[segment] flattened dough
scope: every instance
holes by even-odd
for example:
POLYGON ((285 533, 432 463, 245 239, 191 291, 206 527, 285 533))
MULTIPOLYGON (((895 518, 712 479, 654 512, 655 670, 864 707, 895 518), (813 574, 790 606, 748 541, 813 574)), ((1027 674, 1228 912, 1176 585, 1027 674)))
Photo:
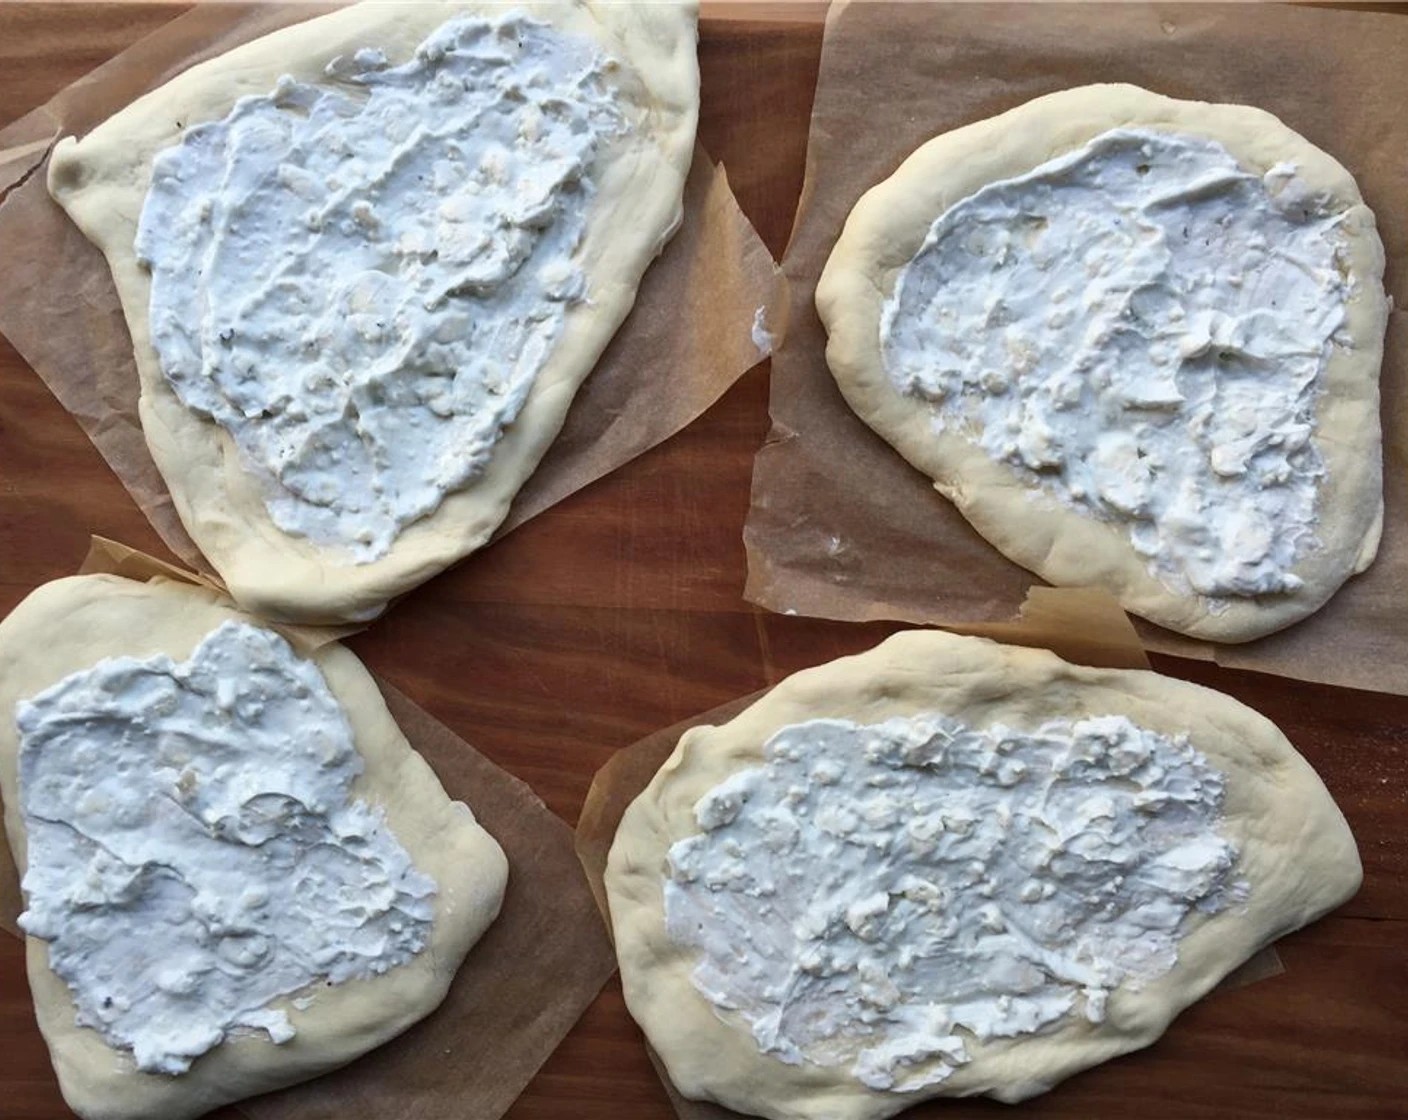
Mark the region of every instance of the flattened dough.
MULTIPOLYGON (((138 1072, 129 1056, 108 1046, 94 1030, 77 1026, 69 988, 48 966, 48 942, 26 937, 27 971, 39 1021, 66 1101, 84 1120, 184 1120, 234 1101, 307 1079, 341 1066, 404 1031, 439 1005, 466 954, 497 916, 507 880, 507 862, 501 849, 464 804, 450 801, 430 767, 410 746, 389 713, 371 676, 348 649, 329 643, 311 657, 347 713, 365 769, 352 788, 354 795, 384 809, 389 825, 418 868, 436 880, 438 887, 430 944, 411 961, 380 976, 315 989, 312 1003, 301 1011, 288 997, 277 1002, 297 1032, 291 1041, 276 1046, 261 1033, 235 1037, 205 1054, 183 1075, 172 1077, 138 1072)), ((260 623, 222 604, 212 592, 172 582, 142 584, 113 575, 63 578, 35 590, 0 626, 0 788, 3 792, 7 840, 22 875, 26 864, 26 839, 16 791, 18 740, 14 717, 15 703, 106 657, 164 654, 183 661, 210 631, 229 619, 260 623)))
POLYGON ((640 277, 680 222, 683 185, 692 157, 699 96, 694 3, 631 4, 530 0, 512 8, 591 40, 626 65, 618 72, 623 110, 634 127, 598 159, 593 177, 597 187, 577 259, 587 278, 587 299, 569 308, 561 332, 516 421, 505 430, 484 473, 447 497, 433 513, 406 527, 383 558, 359 566, 278 528, 268 514, 260 488, 224 428, 184 407, 162 374, 149 332, 150 275, 136 260, 134 241, 155 154, 179 141, 183 127, 222 118, 241 96, 268 93, 282 75, 315 82, 332 59, 368 46, 383 48, 392 65, 403 63, 430 32, 457 15, 502 13, 504 8, 485 2, 388 3, 371 0, 268 35, 191 69, 112 117, 82 139, 65 138, 53 150, 48 189, 109 262, 132 337, 141 386, 140 415, 146 440, 185 527, 243 607, 268 618, 321 622, 374 617, 392 597, 423 582, 487 542, 560 429, 572 399, 633 304, 640 277))
POLYGON ((794 674, 726 725, 692 728, 623 818, 609 856, 605 878, 626 1002, 683 1094, 778 1120, 869 1120, 889 1116, 931 1095, 987 1095, 1014 1102, 1044 1091, 1074 1072, 1154 1042, 1179 1012, 1266 944, 1324 914, 1354 894, 1361 880, 1360 861, 1347 824, 1315 773, 1274 725, 1242 704, 1210 690, 1148 672, 1077 667, 1050 653, 926 630, 897 634, 869 652, 794 674), (1122 986, 1111 994, 1102 1025, 1071 1018, 1045 1033, 967 1045, 972 1061, 932 1088, 910 1094, 870 1090, 839 1068, 788 1064, 761 1053, 748 1031, 717 1012, 690 982, 696 955, 666 936, 662 889, 669 846, 700 831, 693 815, 696 802, 726 777, 763 761, 763 744, 781 727, 825 716, 869 724, 934 711, 978 728, 997 723, 1028 730, 1054 718, 1120 713, 1153 732, 1189 734, 1191 745, 1227 776, 1221 831, 1241 847, 1236 873, 1250 885, 1249 903, 1188 920, 1173 969, 1134 992, 1122 986))
POLYGON ((853 410, 952 501, 979 533, 1010 559, 1058 586, 1098 586, 1110 590, 1133 612, 1183 634, 1220 641, 1246 641, 1275 631, 1314 613, 1351 576, 1369 566, 1377 551, 1383 516, 1379 407, 1379 377, 1388 307, 1382 284, 1384 253, 1373 218, 1348 170, 1267 112, 1245 106, 1173 100, 1130 85, 1096 85, 1049 94, 996 117, 939 136, 920 147, 890 178, 868 191, 854 208, 820 278, 815 302, 829 335, 826 358, 838 385, 853 410), (1322 373, 1323 391, 1316 404, 1316 441, 1327 468, 1317 505, 1320 548, 1303 553, 1291 570, 1304 584, 1295 592, 1212 602, 1199 594, 1175 592, 1154 576, 1131 544, 1124 524, 1096 520, 1044 494, 959 432, 934 430, 932 405, 897 390, 884 369, 880 338, 881 313, 901 271, 919 250, 938 215, 989 183, 1022 175, 1112 129, 1124 127, 1171 131, 1218 141, 1258 176, 1285 160, 1295 164, 1301 180, 1342 207, 1351 271, 1360 281, 1346 307, 1348 346, 1334 345, 1322 373))

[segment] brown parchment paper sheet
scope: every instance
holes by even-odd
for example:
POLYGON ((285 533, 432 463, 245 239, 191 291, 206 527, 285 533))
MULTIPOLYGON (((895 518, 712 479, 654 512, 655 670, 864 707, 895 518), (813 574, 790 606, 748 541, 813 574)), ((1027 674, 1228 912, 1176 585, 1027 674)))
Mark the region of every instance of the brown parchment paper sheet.
MULTIPOLYGON (((801 205, 782 268, 791 288, 791 324, 772 364, 770 435, 755 462, 752 506, 744 533, 750 561, 746 598, 770 609, 851 621, 889 619, 943 625, 1009 618, 1034 577, 987 544, 930 484, 849 410, 827 370, 824 333, 813 303, 816 280, 853 204, 926 139, 1056 90, 1099 81, 1128 81, 1174 97, 1248 103, 1267 109, 1348 166, 1375 212, 1388 255, 1387 288, 1400 308, 1408 301, 1408 111, 1408 16, 1253 4, 918 4, 858 2, 831 8, 822 54, 801 205)), ((1252 644, 1219 647, 1136 622, 1147 648, 1311 681, 1408 694, 1408 359, 1408 315, 1392 313, 1382 380, 1387 519, 1378 561, 1308 620, 1252 644)))
MULTIPOLYGON (((206 572, 211 569, 184 529, 146 447, 137 415, 138 381, 125 320, 104 259, 51 199, 45 187, 48 151, 59 135, 83 134, 126 104, 192 65, 278 28, 330 10, 333 4, 199 4, 0 133, 0 227, 0 329, 84 429, 171 550, 185 562, 206 572)), ((736 203, 723 169, 698 148, 685 190, 683 224, 642 280, 634 309, 579 392, 555 443, 517 497, 499 536, 676 433, 706 410, 740 376, 767 355, 752 339, 755 313, 772 322, 783 299, 780 274, 769 252, 736 203)))
MULTIPOLYGON (((604 923, 574 855, 572 832, 523 782, 504 771, 384 681, 377 680, 383 697, 410 744, 430 763, 450 797, 465 801, 506 853, 511 870, 500 915, 467 957, 440 1008, 396 1039, 324 1077, 235 1105, 250 1120, 495 1120, 507 1110, 616 969, 604 923)), ((204 584, 204 579, 121 545, 95 538, 82 572, 107 572, 139 580, 174 579, 204 584)), ((0 831, 0 928, 19 936, 15 920, 23 906, 14 865, 0 831)), ((329 636, 279 628, 297 642, 325 644, 329 636)))
MULTIPOLYGON (((1131 621, 1112 596, 1097 590, 1032 587, 1014 621, 953 627, 958 632, 1013 644, 1052 650, 1068 661, 1093 666, 1124 669, 1149 669, 1149 660, 1131 621)), ((684 732, 695 726, 724 724, 767 693, 766 689, 738 699, 653 734, 618 752, 598 771, 587 794, 576 831, 576 849, 597 904, 610 926, 604 879, 609 849, 623 814, 673 752, 684 732)), ((712 1103, 686 1099, 676 1091, 655 1051, 646 1043, 649 1055, 680 1120, 736 1120, 742 1115, 712 1103)), ((1215 990, 1239 987, 1281 974, 1286 969, 1274 946, 1266 947, 1224 978, 1215 990)), ((905 1112, 905 1117, 943 1119, 952 1103, 937 1099, 905 1112)))

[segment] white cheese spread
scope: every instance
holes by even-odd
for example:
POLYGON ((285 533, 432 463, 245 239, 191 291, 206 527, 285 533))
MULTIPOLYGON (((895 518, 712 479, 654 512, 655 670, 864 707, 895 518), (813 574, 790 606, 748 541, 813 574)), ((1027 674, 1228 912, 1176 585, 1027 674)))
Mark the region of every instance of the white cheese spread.
POLYGON ((157 155, 136 238, 137 258, 151 270, 150 335, 163 373, 182 403, 222 425, 265 487, 267 509, 278 527, 365 563, 385 555, 399 532, 484 471, 506 426, 513 423, 561 333, 567 310, 587 299, 587 281, 574 259, 595 187, 588 174, 600 149, 625 127, 607 80, 616 65, 587 41, 516 13, 492 19, 458 18, 438 28, 403 66, 390 67, 381 51, 367 49, 329 65, 325 83, 312 85, 284 78, 270 95, 243 97, 224 119, 189 128, 179 144, 157 155))
POLYGON ((381 810, 351 796, 362 765, 347 718, 316 665, 295 655, 281 636, 231 621, 211 632, 182 664, 165 657, 105 659, 18 705, 20 808, 27 835, 24 931, 48 942, 49 965, 73 993, 79 1024, 93 1028, 114 1048, 129 1050, 140 1070, 178 1075, 234 1031, 261 1029, 277 1044, 293 1037, 293 1026, 272 1001, 312 985, 372 977, 406 962, 427 946, 436 889, 389 830, 381 810))
POLYGON ((941 214, 917 255, 902 269, 882 314, 881 343, 886 371, 899 390, 933 404, 935 429, 962 433, 1031 486, 1086 515, 1123 525, 1151 574, 1179 593, 1226 599, 1295 591, 1302 583, 1290 568, 1316 546, 1316 503, 1325 465, 1315 445, 1315 404, 1328 354, 1340 337, 1350 287, 1339 215, 1326 199, 1313 197, 1289 164, 1255 175, 1212 139, 1146 130, 1119 128, 1018 177, 989 184, 941 214))
POLYGON ((1214 912, 1245 894, 1233 875, 1238 850, 1218 830, 1224 778, 1184 738, 1155 734, 1120 716, 1048 721, 1031 733, 997 725, 978 730, 941 715, 928 714, 865 726, 841 720, 817 720, 782 728, 766 743, 764 764, 735 773, 700 799, 694 813, 701 832, 671 846, 664 895, 667 931, 675 941, 699 950, 692 983, 722 1013, 741 1016, 761 1050, 787 1063, 842 1067, 871 1089, 907 1091, 941 1082, 971 1058, 969 1043, 1035 1033, 1072 1018, 1101 1022, 1111 992, 1158 976, 1176 964, 1178 941, 1190 912, 1214 912))

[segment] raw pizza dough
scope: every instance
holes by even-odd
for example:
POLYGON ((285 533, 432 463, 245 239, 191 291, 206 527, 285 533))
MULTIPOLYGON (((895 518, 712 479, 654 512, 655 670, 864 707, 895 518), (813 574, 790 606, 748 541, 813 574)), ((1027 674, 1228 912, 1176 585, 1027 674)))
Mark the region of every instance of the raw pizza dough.
POLYGON ((1382 527, 1379 379, 1388 306, 1382 285, 1384 253, 1373 218, 1348 170, 1268 113, 1251 107, 1173 100, 1130 85, 1095 85, 1044 96, 999 116, 942 135, 924 145, 856 204, 820 278, 815 303, 828 332, 827 359, 836 381, 853 410, 912 464, 1003 554, 1057 586, 1100 586, 1116 594, 1126 609, 1181 633, 1221 641, 1247 641, 1294 623, 1320 608, 1350 575, 1363 571, 1375 557, 1382 527), (1214 602, 1198 594, 1177 592, 1152 575, 1130 542, 1125 524, 1099 521, 1045 495, 960 433, 934 430, 932 405, 897 390, 884 369, 879 335, 882 310, 906 264, 916 255, 938 216, 989 183, 1019 176, 1107 131, 1123 127, 1170 131, 1217 141, 1258 176, 1281 162, 1292 162, 1304 183, 1342 208, 1351 274, 1359 280, 1345 310, 1349 346, 1334 345, 1322 373, 1323 390, 1315 409, 1318 445, 1326 467, 1317 505, 1319 549, 1305 551, 1291 569, 1304 583, 1294 592, 1214 602))
POLYGON ((640 277, 682 220, 682 189, 692 157, 698 102, 695 5, 690 2, 645 5, 538 0, 512 5, 512 9, 598 43, 604 53, 625 63, 612 78, 632 129, 597 158, 593 176, 597 189, 576 259, 587 277, 587 299, 569 308, 559 338, 538 374, 523 409, 496 445, 487 469, 399 534, 387 555, 359 566, 278 528, 267 513, 260 482, 253 478, 225 429, 184 407, 162 374, 149 332, 150 274, 136 262, 134 240, 156 153, 178 142, 185 127, 223 117, 241 96, 268 93, 282 75, 316 82, 330 61, 369 46, 382 48, 393 65, 402 63, 429 33, 456 15, 503 15, 504 6, 481 2, 384 3, 372 0, 268 35, 191 69, 117 114, 80 140, 67 138, 56 145, 49 168, 49 191, 108 259, 131 333, 141 384, 140 415, 146 441, 187 530, 244 607, 265 617, 309 621, 374 618, 392 597, 419 584, 487 542, 557 434, 574 395, 632 306, 640 277))
POLYGON ((1272 723, 1228 696, 1146 671, 1094 669, 1070 665, 1051 653, 927 630, 900 633, 867 653, 794 674, 726 725, 694 727, 624 815, 611 850, 605 879, 626 1002, 682 1094, 779 1120, 875 1120, 935 1095, 989 1095, 1011 1103, 1042 1092, 1079 1070, 1154 1042, 1179 1012, 1261 948, 1352 897, 1361 881, 1360 861, 1348 826, 1315 772, 1272 723), (1189 915, 1173 969, 1134 992, 1120 987, 1109 998, 1105 1021, 1097 1027, 1075 1017, 1039 1034, 966 1045, 972 1060, 939 1084, 914 1094, 869 1090, 840 1067, 786 1064, 761 1052, 746 1029, 716 1010, 691 984, 696 953, 675 943, 665 931, 662 888, 669 846, 700 831, 693 814, 696 801, 730 775, 763 762, 763 744, 781 727, 823 717, 873 724, 894 717, 936 712, 980 728, 998 722, 1022 730, 1056 718, 1118 713, 1157 733, 1188 733, 1192 746, 1227 777, 1221 831, 1242 848, 1235 872, 1249 885, 1249 901, 1209 916, 1189 915))
MULTIPOLYGON (((383 808, 389 825, 418 868, 436 880, 438 889, 430 944, 409 962, 378 977, 317 988, 304 1011, 286 997, 277 1002, 297 1032, 292 1040, 276 1046, 261 1033, 233 1037, 200 1057, 186 1074, 174 1077, 138 1072, 129 1056, 108 1046, 96 1031, 75 1025, 75 1005, 66 984, 48 967, 48 942, 26 937, 27 972, 39 1020, 66 1102, 86 1120, 184 1120, 237 1100, 311 1078, 345 1064, 399 1034, 440 1005, 462 960, 498 914, 507 879, 507 862, 501 849, 463 803, 450 801, 428 764, 412 749, 390 715, 371 676, 350 651, 329 643, 310 655, 348 715, 366 769, 353 786, 353 795, 383 808)), ((13 713, 17 702, 106 657, 165 655, 183 661, 209 632, 227 620, 259 623, 226 605, 213 592, 173 582, 142 584, 113 575, 64 578, 36 589, 0 626, 0 789, 3 793, 7 839, 22 876, 26 861, 26 838, 16 791, 18 740, 13 713)))

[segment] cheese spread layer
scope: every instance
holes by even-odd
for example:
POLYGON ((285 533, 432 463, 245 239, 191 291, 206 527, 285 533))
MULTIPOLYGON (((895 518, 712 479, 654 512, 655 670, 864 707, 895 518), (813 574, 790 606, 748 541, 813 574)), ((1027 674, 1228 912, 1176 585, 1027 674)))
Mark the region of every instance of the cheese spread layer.
POLYGON ((1238 849, 1218 830, 1225 780, 1187 740, 1143 729, 1122 715, 1048 721, 1029 733, 998 724, 980 730, 943 715, 927 714, 869 725, 825 718, 782 728, 767 742, 763 764, 737 772, 702 797, 694 808, 699 833, 671 845, 664 891, 666 926, 672 939, 697 951, 692 983, 725 1017, 740 1016, 761 1051, 787 1063, 840 1067, 874 1090, 908 1091, 941 1082, 971 1059, 970 1044, 1033 1034, 1072 1020, 1102 1021, 1112 992, 1155 978, 1176 964, 1179 940, 1192 913, 1212 913, 1243 897, 1246 888, 1234 878, 1238 849))
POLYGON ((1351 291, 1340 213, 1329 200, 1312 196, 1291 165, 1278 165, 1263 175, 1246 170, 1219 142, 1189 135, 1130 128, 1114 130, 1021 176, 988 184, 939 216, 916 256, 902 270, 882 313, 881 342, 885 371, 899 390, 932 404, 935 430, 963 434, 1027 485, 1088 516, 1122 525, 1151 574, 1175 591, 1221 600, 1295 591, 1302 583, 1291 567, 1316 547, 1316 502, 1326 468, 1315 444, 1315 404, 1332 345, 1346 345, 1344 305, 1351 291))
POLYGON ((589 172, 599 151, 626 126, 607 80, 616 66, 592 43, 516 13, 492 19, 457 18, 437 29, 404 65, 390 67, 383 52, 369 48, 333 62, 319 85, 284 78, 269 95, 245 97, 221 120, 197 125, 156 158, 136 237, 137 258, 151 271, 150 330, 162 373, 184 405, 222 425, 264 487, 267 508, 277 527, 363 563, 385 555, 399 532, 484 471, 505 428, 513 423, 560 336, 568 309, 588 298, 586 279, 574 259, 595 190, 589 172))
POLYGON ((28 845, 23 930, 48 942, 48 964, 72 992, 79 1024, 96 1029, 113 1048, 128 1050, 140 1070, 177 1075, 234 1032, 260 1030, 278 1044, 294 1036, 286 1013, 270 1003, 310 985, 369 978, 405 963, 424 949, 430 936, 436 884, 416 869, 379 809, 353 796, 352 785, 364 768, 345 714, 317 667, 269 630, 229 621, 211 632, 182 664, 165 657, 105 659, 18 705, 20 801, 28 845))

